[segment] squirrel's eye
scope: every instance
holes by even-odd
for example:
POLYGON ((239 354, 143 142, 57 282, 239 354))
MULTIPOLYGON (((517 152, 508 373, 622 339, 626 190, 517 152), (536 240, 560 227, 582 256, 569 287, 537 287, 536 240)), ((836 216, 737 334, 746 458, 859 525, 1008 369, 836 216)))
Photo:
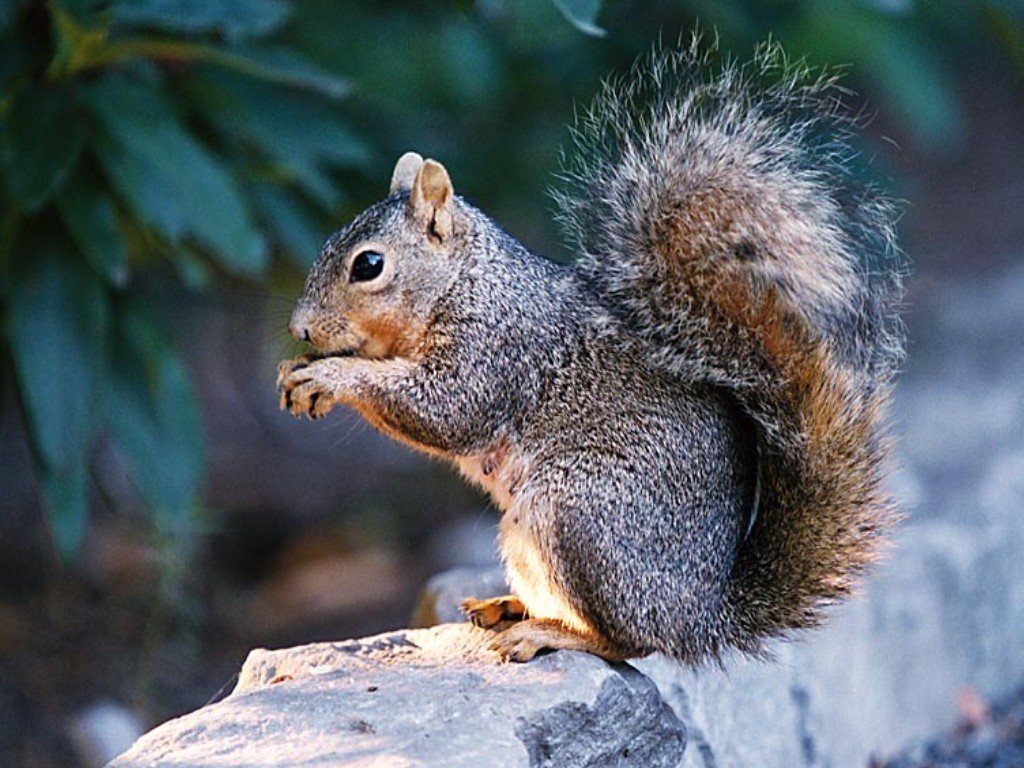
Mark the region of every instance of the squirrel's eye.
POLYGON ((384 255, 379 252, 371 250, 367 250, 358 254, 353 261, 351 268, 349 282, 356 282, 369 281, 379 277, 383 270, 385 261, 384 255))

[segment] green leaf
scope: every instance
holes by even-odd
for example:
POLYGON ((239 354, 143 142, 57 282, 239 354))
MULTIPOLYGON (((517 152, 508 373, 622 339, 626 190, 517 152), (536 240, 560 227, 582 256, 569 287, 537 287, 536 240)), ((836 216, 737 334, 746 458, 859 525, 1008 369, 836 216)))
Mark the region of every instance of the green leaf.
POLYGON ((73 561, 81 546, 88 523, 88 479, 87 454, 83 452, 77 457, 72 466, 55 470, 45 467, 40 469, 40 485, 52 538, 58 553, 65 562, 73 561))
POLYGON ((73 556, 86 525, 87 503, 86 472, 88 452, 96 421, 95 407, 105 365, 108 324, 108 307, 106 293, 94 273, 50 238, 30 235, 20 239, 12 258, 7 339, 14 364, 15 378, 27 419, 28 432, 39 469, 44 502, 55 539, 63 555, 73 556))
POLYGON ((125 61, 135 59, 212 64, 227 70, 232 70, 253 78, 314 92, 335 100, 343 98, 351 92, 349 81, 306 61, 304 57, 288 49, 243 47, 225 48, 179 39, 124 39, 107 42, 105 29, 87 29, 79 27, 64 17, 58 17, 60 30, 58 52, 48 71, 55 78, 65 77, 86 70, 112 67, 125 61))
POLYGON ((117 228, 115 208, 113 202, 103 189, 94 183, 89 183, 78 174, 66 184, 57 199, 57 207, 73 239, 93 268, 112 286, 125 286, 128 277, 126 245, 117 228))
POLYGON ((855 76, 867 75, 883 89, 892 110, 904 117, 921 140, 934 146, 942 146, 958 138, 962 128, 962 114, 952 86, 954 80, 946 70, 941 58, 917 29, 913 19, 892 16, 859 4, 823 1, 808 6, 799 24, 781 37, 788 49, 806 52, 812 61, 819 64, 846 60, 854 63, 852 71, 855 76))
POLYGON ((17 14, 21 12, 23 3, 22 0, 4 0, 4 2, 0 2, 0 34, 6 31, 17 14))
POLYGON ((144 26, 191 35, 210 33, 219 33, 231 41, 264 36, 280 28, 290 15, 291 7, 283 0, 122 0, 114 4, 111 12, 113 21, 124 26, 144 26))
POLYGON ((114 376, 107 393, 106 413, 112 439, 129 464, 133 481, 147 504, 155 514, 158 527, 163 531, 177 530, 196 504, 196 496, 204 465, 203 435, 194 393, 185 366, 168 338, 146 315, 140 307, 128 304, 119 314, 115 337, 114 376))
MULTIPOLYGON (((384 13, 368 6, 349 5, 342 14, 335 3, 307 0, 289 28, 289 38, 317 63, 331 71, 354 73, 360 94, 371 104, 390 103, 404 107, 416 124, 403 127, 406 132, 422 137, 439 115, 433 112, 440 106, 473 122, 482 117, 475 112, 489 101, 504 104, 516 88, 516 67, 503 52, 510 41, 503 41, 473 19, 458 15, 384 13), (403 40, 403 56, 381 56, 379 39, 403 40), (344 24, 346 45, 337 45, 337 24, 344 24)), ((534 22, 546 29, 556 28, 563 38, 578 43, 579 34, 562 20, 550 0, 502 3, 501 17, 509 16, 508 26, 521 31, 526 25, 520 21, 534 22), (539 20, 532 3, 539 3, 544 19, 539 20)), ((530 29, 530 40, 537 38, 530 29)), ((513 47, 519 48, 518 41, 512 41, 513 47)))
MULTIPOLYGON (((17 81, 26 79, 32 68, 33 61, 40 55, 38 43, 29 35, 23 34, 21 29, 16 26, 0 31, 0 50, 4 51, 0 59, 0 117, 4 114, 10 103, 17 81)), ((2 118, 0 120, 0 132, 4 131, 2 118)))
POLYGON ((172 106, 161 94, 123 76, 114 74, 83 88, 84 98, 104 129, 95 144, 96 153, 111 181, 136 215, 175 243, 189 236, 210 250, 224 267, 237 273, 253 275, 262 271, 267 263, 266 245, 256 230, 235 180, 214 155, 190 135, 172 106))
POLYGON ((59 6, 61 10, 66 11, 76 18, 88 18, 90 14, 102 10, 102 5, 109 4, 109 0, 60 0, 59 6))
POLYGON ((312 91, 336 100, 347 97, 351 91, 351 84, 347 80, 310 63, 302 56, 288 49, 263 47, 259 48, 247 47, 223 51, 222 55, 207 58, 212 62, 235 69, 244 74, 267 81, 312 91))
POLYGON ((572 25, 585 34, 601 38, 608 33, 595 23, 601 8, 602 0, 551 0, 559 11, 572 25))
POLYGON ((989 2, 982 5, 982 18, 991 33, 1015 67, 1019 76, 1024 77, 1024 8, 1015 8, 1008 3, 989 2))
POLYGON ((291 194, 283 188, 264 183, 254 186, 254 195, 263 214, 267 220, 277 239, 293 263, 302 269, 308 269, 319 252, 325 235, 316 224, 304 206, 291 194))
POLYGON ((258 145, 273 157, 284 162, 298 159, 315 164, 324 161, 344 167, 365 166, 372 155, 366 143, 351 130, 344 119, 334 109, 309 95, 254 81, 235 75, 206 69, 196 78, 190 91, 193 103, 206 114, 211 121, 227 135, 241 136, 258 145))
POLYGON ((203 260, 200 256, 187 247, 182 247, 177 251, 174 261, 174 267, 183 285, 193 291, 201 291, 208 288, 213 278, 212 269, 203 260))
POLYGON ((47 70, 48 78, 57 81, 67 79, 77 71, 93 66, 94 62, 103 60, 109 47, 108 40, 108 28, 104 26, 91 26, 81 23, 79 18, 87 15, 89 3, 65 3, 61 5, 51 4, 53 55, 47 70))
POLYGON ((70 467, 89 444, 94 423, 94 401, 104 364, 108 316, 107 298, 99 279, 84 264, 50 239, 25 237, 17 245, 12 259, 7 336, 13 358, 17 382, 25 408, 31 437, 43 462, 49 467, 70 467))
POLYGON ((73 168, 83 148, 85 137, 85 125, 68 93, 61 89, 47 88, 31 88, 23 91, 14 99, 5 117, 2 133, 2 151, 4 170, 8 189, 12 197, 28 211, 35 211, 47 202, 58 190, 73 168))
POLYGON ((275 170, 285 179, 299 184, 305 192, 329 209, 338 205, 341 195, 325 172, 325 165, 344 167, 366 167, 372 154, 366 143, 351 130, 342 116, 309 95, 246 79, 237 75, 205 69, 193 82, 190 91, 191 101, 225 137, 243 139, 259 148, 273 164, 275 170))

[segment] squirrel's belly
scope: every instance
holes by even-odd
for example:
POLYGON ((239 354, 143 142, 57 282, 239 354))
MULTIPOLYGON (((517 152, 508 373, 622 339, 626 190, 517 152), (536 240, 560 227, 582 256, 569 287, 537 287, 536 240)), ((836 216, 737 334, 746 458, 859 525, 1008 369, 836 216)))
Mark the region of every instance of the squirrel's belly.
POLYGON ((500 547, 510 588, 526 607, 529 618, 543 618, 560 620, 568 626, 583 632, 589 631, 591 627, 570 604, 552 572, 552 555, 549 551, 548 543, 541 540, 532 529, 529 511, 517 509, 515 505, 511 510, 506 511, 499 526, 500 547))
POLYGON ((499 528, 499 546, 510 588, 526 607, 529 617, 557 619, 574 628, 585 632, 590 626, 570 604, 553 573, 553 554, 550 550, 551 543, 537 533, 544 528, 536 517, 544 512, 532 508, 532 494, 524 489, 529 473, 529 460, 504 442, 499 442, 479 455, 456 458, 456 464, 466 477, 486 490, 503 513, 499 528))

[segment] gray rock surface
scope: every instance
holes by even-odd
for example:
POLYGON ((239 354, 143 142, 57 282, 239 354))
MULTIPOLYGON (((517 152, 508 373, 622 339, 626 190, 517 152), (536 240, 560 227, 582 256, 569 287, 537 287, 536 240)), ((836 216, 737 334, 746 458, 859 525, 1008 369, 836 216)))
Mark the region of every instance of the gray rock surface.
MULTIPOLYGON (((682 670, 660 659, 635 663, 652 677, 688 728, 691 742, 684 763, 688 768, 720 766, 820 766, 862 768, 874 757, 894 754, 901 746, 954 726, 957 716, 955 701, 960 690, 973 689, 986 699, 1002 699, 1024 680, 1024 345, 1024 266, 982 278, 921 286, 911 324, 911 352, 893 406, 901 441, 893 485, 908 515, 887 561, 875 570, 858 597, 835 609, 827 626, 796 643, 778 646, 776 665, 731 658, 724 669, 682 670)), ((456 571, 432 581, 439 596, 473 591, 471 580, 460 589, 456 571)))
POLYGON ((415 626, 431 626, 444 623, 458 623, 464 621, 465 617, 459 609, 460 602, 467 597, 482 599, 501 596, 509 592, 501 569, 498 565, 488 566, 455 568, 432 577, 423 590, 418 604, 414 612, 413 622, 415 626))
POLYGON ((354 641, 318 644, 280 651, 254 650, 244 664, 236 689, 226 699, 158 727, 111 764, 111 768, 230 766, 253 768, 298 764, 306 768, 345 766, 538 766, 553 767, 631 765, 672 768, 679 764, 687 740, 684 727, 647 677, 627 665, 609 665, 590 655, 571 652, 551 654, 526 665, 500 664, 487 647, 488 633, 463 623, 425 629, 407 630, 354 641))
MULTIPOLYGON (((878 568, 859 597, 837 608, 826 628, 803 636, 801 642, 776 644, 773 663, 730 657, 723 668, 687 669, 658 656, 630 663, 653 680, 687 729, 689 743, 682 765, 686 768, 756 767, 799 768, 863 768, 874 758, 893 754, 904 745, 955 724, 955 699, 963 688, 976 689, 987 698, 1004 696, 1024 679, 1024 525, 1024 465, 1012 439, 1003 451, 992 449, 995 456, 989 468, 942 467, 945 473, 979 471, 980 481, 965 481, 960 497, 931 499, 933 506, 915 513, 924 491, 900 488, 911 514, 888 561, 878 568), (954 512, 968 504, 977 511, 957 517, 954 512)), ((460 569, 436 576, 426 588, 427 598, 441 602, 433 610, 440 616, 454 615, 458 601, 467 594, 504 592, 499 570, 460 569)), ((905 463, 899 483, 911 483, 905 463)), ((953 413, 936 412, 932 418, 956 418, 953 413)), ((1024 430, 1014 440, 1024 441, 1024 430)))
POLYGON ((876 570, 860 597, 838 608, 827 626, 796 647, 795 661, 816 715, 821 751, 836 768, 866 765, 868 754, 889 755, 906 743, 952 727, 958 719, 954 701, 962 688, 974 689, 987 699, 1003 698, 1024 680, 1024 367, 1024 264, 984 278, 972 276, 956 282, 920 286, 910 327, 912 346, 894 401, 894 416, 901 436, 895 487, 908 515, 888 560, 876 570))
MULTIPOLYGON (((684 768, 761 767, 797 768, 830 764, 821 757, 822 743, 805 682, 801 677, 796 645, 778 645, 775 662, 767 663, 737 657, 730 659, 724 669, 713 667, 689 669, 663 657, 655 656, 629 663, 656 683, 664 700, 685 725, 689 744, 680 765, 684 768)), ((443 617, 458 616, 457 603, 466 596, 486 597, 507 592, 500 570, 461 568, 435 576, 425 588, 421 610, 443 617)), ((624 761, 623 765, 644 765, 624 761)), ((851 764, 866 765, 866 760, 851 764)))

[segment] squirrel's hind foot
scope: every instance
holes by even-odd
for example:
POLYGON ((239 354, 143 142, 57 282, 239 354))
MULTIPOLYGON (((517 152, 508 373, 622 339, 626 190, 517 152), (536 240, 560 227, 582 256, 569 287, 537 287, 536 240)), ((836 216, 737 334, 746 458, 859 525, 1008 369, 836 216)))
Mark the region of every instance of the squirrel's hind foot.
POLYGON ((461 602, 459 608, 464 612, 471 623, 475 626, 486 629, 496 628, 499 624, 520 621, 526 618, 526 608, 519 598, 513 595, 507 595, 483 600, 468 598, 461 602))
POLYGON ((490 646, 504 661, 525 662, 530 661, 540 650, 571 650, 582 651, 596 655, 610 662, 621 662, 629 657, 595 632, 582 632, 568 627, 559 621, 551 619, 529 619, 522 621, 499 633, 490 646))

